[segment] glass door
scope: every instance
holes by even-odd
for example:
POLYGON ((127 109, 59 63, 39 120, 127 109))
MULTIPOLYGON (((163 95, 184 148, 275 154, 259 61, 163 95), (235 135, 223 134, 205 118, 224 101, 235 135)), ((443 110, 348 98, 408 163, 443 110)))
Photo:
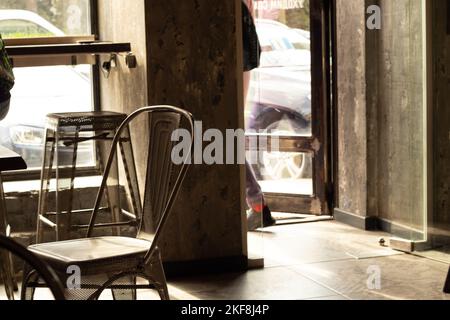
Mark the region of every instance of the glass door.
POLYGON ((258 161, 251 163, 272 210, 282 212, 320 215, 329 214, 327 194, 330 181, 329 176, 328 148, 330 92, 330 61, 329 2, 324 0, 300 0, 296 1, 254 0, 252 4, 257 30, 262 50, 260 67, 253 72, 246 110, 246 127, 248 136, 257 135, 267 138, 267 149, 261 149, 261 143, 258 144, 258 161))

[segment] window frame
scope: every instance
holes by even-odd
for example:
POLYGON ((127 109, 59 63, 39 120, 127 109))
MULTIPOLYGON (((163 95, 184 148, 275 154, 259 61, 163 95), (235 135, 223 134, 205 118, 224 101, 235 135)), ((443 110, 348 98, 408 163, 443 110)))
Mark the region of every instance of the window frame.
MULTIPOLYGON (((100 84, 100 77, 101 73, 99 65, 100 60, 97 54, 95 56, 95 63, 91 66, 92 70, 92 79, 91 83, 92 89, 92 102, 94 111, 101 111, 100 84)), ((2 174, 2 178, 4 182, 15 182, 37 180, 41 180, 41 168, 36 169, 16 171, 2 174)), ((100 36, 99 32, 98 13, 98 0, 89 0, 90 12, 91 36, 94 36, 94 40, 99 40, 100 36)), ((55 49, 55 45, 47 42, 50 38, 21 38, 20 41, 26 41, 33 42, 32 48, 38 51, 48 49, 51 44, 55 49), (45 42, 40 44, 39 45, 39 40, 45 42)), ((99 159, 96 159, 96 163, 94 166, 90 167, 81 168, 77 170, 77 177, 83 177, 100 175, 100 168, 99 159)), ((56 42, 66 42, 70 39, 72 43, 76 43, 77 40, 86 38, 86 36, 74 37, 51 37, 56 42)), ((45 54, 40 54, 39 57, 45 57, 45 54)), ((110 47, 104 50, 110 52, 110 47)), ((8 45, 8 40, 4 42, 8 45)), ((32 60, 33 55, 29 56, 32 60)), ((27 47, 22 49, 26 51, 27 47)), ((86 54, 84 51, 82 54, 86 54)))

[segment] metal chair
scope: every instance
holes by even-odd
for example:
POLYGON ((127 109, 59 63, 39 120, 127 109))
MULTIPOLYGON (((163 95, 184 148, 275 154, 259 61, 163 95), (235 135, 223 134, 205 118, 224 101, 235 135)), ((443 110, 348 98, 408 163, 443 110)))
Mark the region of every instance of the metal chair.
MULTIPOLYGON (((161 299, 170 299, 158 244, 171 210, 187 172, 194 142, 194 120, 191 114, 181 109, 170 106, 155 106, 141 109, 130 115, 123 123, 115 136, 103 179, 97 198, 86 239, 68 241, 30 246, 30 250, 50 264, 58 274, 62 282, 66 283, 68 267, 75 265, 80 268, 82 275, 82 283, 79 290, 65 290, 66 299, 97 300, 106 289, 111 289, 115 300, 136 299, 136 289, 156 289, 161 299), (149 131, 148 158, 142 216, 135 216, 140 229, 137 238, 109 237, 90 238, 94 232, 102 198, 107 188, 108 176, 112 167, 117 145, 122 138, 122 133, 134 119, 143 114, 149 114, 149 131), (190 134, 190 151, 181 165, 175 166, 171 159, 173 146, 172 135, 181 125, 183 119, 185 119, 187 129, 190 134), (149 284, 137 285, 136 278, 145 279, 149 284)), ((27 275, 24 284, 28 288, 27 299, 33 299, 33 286, 28 285, 37 279, 27 275)))
MULTIPOLYGON (((11 255, 23 261, 32 268, 46 286, 50 289, 51 293, 56 300, 64 300, 63 286, 61 284, 55 272, 45 263, 24 247, 6 236, 0 234, 0 255, 1 261, 5 261, 3 257, 11 255)), ((8 300, 14 300, 14 296, 10 296, 7 291, 8 300)), ((5 276, 2 272, 1 277, 5 276)), ((6 285, 5 288, 7 290, 6 285)))

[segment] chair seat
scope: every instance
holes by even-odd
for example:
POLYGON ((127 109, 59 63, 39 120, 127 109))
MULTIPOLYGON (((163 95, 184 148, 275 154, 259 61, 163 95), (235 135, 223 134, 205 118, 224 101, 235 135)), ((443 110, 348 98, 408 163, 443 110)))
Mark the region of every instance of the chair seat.
POLYGON ((145 255, 151 246, 150 241, 124 237, 101 237, 97 238, 83 239, 41 244, 30 246, 29 250, 50 264, 59 271, 65 272, 68 266, 75 265, 79 266, 83 271, 94 271, 95 267, 100 265, 112 268, 118 267, 125 268, 129 265, 137 264, 145 255), (91 270, 83 270, 84 266, 91 270))

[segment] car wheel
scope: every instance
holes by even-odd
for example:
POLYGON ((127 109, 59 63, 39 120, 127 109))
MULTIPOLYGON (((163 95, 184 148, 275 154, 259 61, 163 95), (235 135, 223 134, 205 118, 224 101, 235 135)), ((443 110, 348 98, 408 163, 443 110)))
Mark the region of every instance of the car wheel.
MULTIPOLYGON (((259 172, 263 180, 290 180, 307 179, 312 178, 312 162, 311 157, 304 153, 293 153, 271 152, 263 152, 259 172)), ((275 122, 268 126, 267 131, 273 135, 291 135, 295 132, 297 134, 308 134, 308 128, 302 127, 288 119, 275 122)))

